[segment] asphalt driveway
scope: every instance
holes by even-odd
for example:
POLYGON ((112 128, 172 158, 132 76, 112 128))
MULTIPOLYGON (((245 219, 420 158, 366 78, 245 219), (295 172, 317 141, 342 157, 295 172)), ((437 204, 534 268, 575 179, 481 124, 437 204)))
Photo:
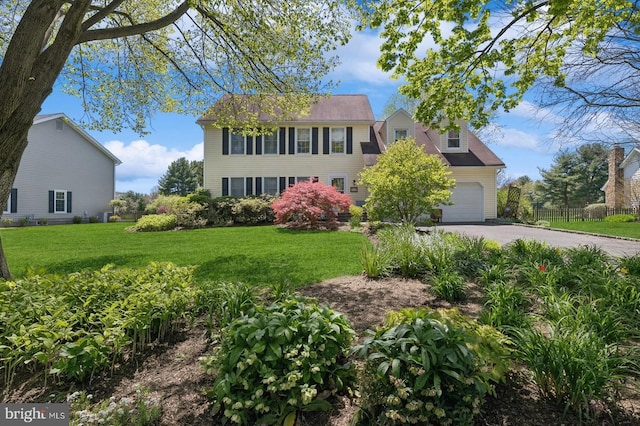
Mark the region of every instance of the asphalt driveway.
POLYGON ((447 232, 456 232, 472 236, 481 236, 485 238, 494 240, 504 245, 517 239, 534 240, 543 241, 554 247, 574 247, 583 245, 600 247, 612 256, 618 256, 633 255, 640 252, 640 241, 620 239, 613 237, 606 237, 547 229, 542 228, 508 224, 492 224, 488 223, 478 224, 448 224, 437 224, 437 229, 447 232))

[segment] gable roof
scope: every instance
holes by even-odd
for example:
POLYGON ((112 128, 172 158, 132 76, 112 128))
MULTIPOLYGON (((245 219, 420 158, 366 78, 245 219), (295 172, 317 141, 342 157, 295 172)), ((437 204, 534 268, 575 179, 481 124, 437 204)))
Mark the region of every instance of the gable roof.
MULTIPOLYGON (((373 124, 375 120, 367 95, 331 95, 333 96, 319 98, 317 102, 312 105, 308 115, 301 115, 286 122, 304 123, 319 122, 340 122, 363 123, 373 124)), ((216 102, 216 104, 209 112, 198 119, 196 123, 204 123, 217 120, 217 110, 224 114, 225 109, 220 107, 230 100, 231 96, 225 95, 216 102)), ((269 117, 264 116, 259 118, 265 122, 269 121, 269 117)), ((246 96, 239 99, 250 99, 246 96)))
POLYGON ((34 118, 33 125, 35 125, 57 119, 63 119, 65 123, 106 156, 113 161, 116 166, 122 163, 121 161, 106 148, 71 120, 63 113, 56 113, 54 114, 44 114, 38 115, 34 118))
POLYGON ((640 146, 635 146, 627 155, 622 162, 621 162, 619 167, 623 169, 630 165, 636 156, 640 155, 640 146))

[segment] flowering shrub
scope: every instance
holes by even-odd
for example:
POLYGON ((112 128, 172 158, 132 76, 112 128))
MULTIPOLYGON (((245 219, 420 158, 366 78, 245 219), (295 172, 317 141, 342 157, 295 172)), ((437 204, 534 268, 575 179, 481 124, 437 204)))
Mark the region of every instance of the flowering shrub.
POLYGON ((128 227, 125 229, 130 232, 146 232, 165 231, 174 229, 177 225, 177 220, 175 215, 167 214, 151 214, 140 217, 134 226, 128 227))
POLYGON ((211 393, 216 403, 216 408, 221 410, 225 418, 239 424, 282 424, 285 419, 297 410, 313 411, 331 408, 326 398, 335 392, 348 388, 356 377, 346 358, 346 354, 355 335, 346 318, 327 307, 314 304, 306 304, 299 300, 289 299, 266 307, 260 306, 248 314, 234 321, 223 331, 220 344, 214 355, 202 358, 202 364, 206 371, 218 374, 211 393))
POLYGON ((374 332, 361 345, 354 348, 354 354, 365 360, 361 391, 363 402, 361 415, 368 417, 366 424, 422 424, 465 425, 472 424, 474 416, 479 413, 485 394, 493 391, 491 381, 498 380, 507 368, 508 351, 503 345, 507 340, 500 333, 489 327, 475 325, 469 320, 463 320, 459 327, 448 316, 457 321, 463 317, 455 312, 442 314, 425 310, 407 311, 394 314, 390 319, 397 325, 389 325, 374 332))
POLYGON ((147 208, 148 212, 154 214, 161 214, 174 215, 176 219, 176 226, 187 228, 200 228, 205 226, 207 222, 205 215, 205 206, 196 201, 190 201, 190 197, 182 197, 174 195, 159 195, 147 208))
POLYGON ((352 202, 350 197, 337 191, 334 187, 318 182, 300 182, 284 191, 281 197, 273 202, 272 207, 275 213, 275 223, 284 225, 291 228, 300 229, 318 229, 325 228, 329 229, 336 228, 338 224, 337 218, 339 213, 348 210, 352 202))

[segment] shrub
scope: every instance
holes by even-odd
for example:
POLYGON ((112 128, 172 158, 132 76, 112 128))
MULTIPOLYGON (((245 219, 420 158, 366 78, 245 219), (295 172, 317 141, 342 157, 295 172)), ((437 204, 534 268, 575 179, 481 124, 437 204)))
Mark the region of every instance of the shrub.
POLYGON ((90 216, 88 220, 90 224, 91 223, 98 223, 99 221, 99 217, 97 216, 90 216))
POLYGON ((48 218, 40 218, 38 219, 37 220, 38 224, 41 225, 47 225, 48 223, 48 218))
POLYGON ((588 218, 593 219, 604 219, 607 214, 607 205, 603 203, 597 203, 595 204, 591 204, 585 207, 584 211, 584 215, 588 218))
POLYGON ((352 202, 350 197, 337 191, 333 186, 326 185, 320 182, 300 182, 285 190, 280 198, 275 200, 272 205, 275 215, 274 222, 295 229, 335 229, 338 225, 337 217, 340 212, 347 211, 352 202))
POLYGON ((364 213, 364 209, 362 207, 354 205, 349 206, 350 222, 350 227, 351 229, 355 229, 359 228, 363 218, 364 213))
POLYGON ((430 238, 421 236, 415 232, 414 226, 410 224, 403 224, 403 225, 386 228, 380 231, 378 235, 380 243, 386 251, 393 255, 392 264, 394 271, 404 277, 411 278, 419 277, 427 272, 429 268, 428 259, 424 254, 425 245, 424 240, 430 238))
POLYGON ((632 214, 616 214, 618 215, 613 215, 605 217, 604 220, 606 222, 618 223, 633 222, 636 220, 636 216, 632 214))
POLYGON ((116 215, 112 215, 110 216, 109 217, 109 222, 117 222, 121 220, 120 216, 116 215))
POLYGON ((23 227, 27 226, 30 222, 30 219, 28 218, 22 218, 18 219, 18 226, 23 227))
POLYGON ((607 401, 615 398, 616 390, 622 380, 630 373, 628 369, 634 361, 621 353, 617 345, 607 344, 595 333, 583 329, 559 328, 548 324, 548 331, 522 329, 515 335, 516 352, 519 359, 527 364, 533 375, 534 380, 544 396, 553 399, 559 403, 565 403, 567 408, 571 408, 581 416, 590 416, 591 401, 607 401))
POLYGON ((82 223, 83 218, 80 216, 73 216, 72 221, 74 224, 78 224, 82 223))
POLYGON ((404 311, 400 315, 398 324, 382 328, 369 336, 361 345, 354 348, 354 353, 365 361, 361 379, 362 415, 367 419, 360 424, 451 424, 470 425, 479 412, 485 395, 493 391, 491 382, 501 375, 493 366, 492 358, 498 359, 504 367, 508 353, 498 339, 499 333, 493 331, 494 339, 479 337, 486 333, 487 328, 469 327, 470 321, 458 327, 449 319, 425 310, 414 311, 404 311), (482 347, 482 355, 475 351, 474 347, 482 347))
POLYGON ((3 219, 2 218, 1 224, 2 222, 2 226, 7 227, 9 227, 13 225, 13 219, 7 218, 3 219))
POLYGON ((452 270, 447 271, 443 271, 432 278, 432 292, 438 297, 442 298, 451 303, 465 298, 466 294, 466 286, 464 278, 457 272, 452 270))
POLYGON ((209 223, 215 226, 226 226, 232 224, 234 216, 233 211, 234 206, 238 203, 238 199, 230 196, 212 198, 209 209, 208 222, 209 223))
POLYGON ((298 410, 313 411, 328 409, 332 406, 325 399, 335 392, 344 390, 351 385, 355 379, 354 370, 345 358, 355 334, 347 320, 327 307, 291 299, 266 306, 261 306, 234 321, 223 330, 219 347, 213 355, 202 359, 202 365, 209 373, 218 373, 211 394, 215 401, 216 408, 221 410, 226 419, 239 424, 282 424, 284 420, 298 410))
POLYGON ((171 214, 151 214, 140 217, 134 226, 126 228, 128 232, 147 232, 166 231, 175 229, 177 225, 176 216, 171 214))
POLYGON ((199 203, 190 201, 188 197, 184 197, 173 195, 159 195, 152 203, 147 206, 147 211, 151 213, 160 214, 167 214, 175 216, 176 226, 188 228, 200 228, 206 225, 207 220, 204 216, 205 207, 199 203))
POLYGON ((274 213, 271 207, 274 197, 267 196, 263 197, 249 197, 237 199, 239 200, 231 207, 232 219, 235 223, 242 224, 250 224, 269 223, 273 221, 274 217, 274 213))
POLYGON ((393 269, 392 263, 393 261, 393 255, 380 244, 372 245, 364 244, 361 250, 361 262, 365 275, 369 278, 381 278, 390 275, 393 269))

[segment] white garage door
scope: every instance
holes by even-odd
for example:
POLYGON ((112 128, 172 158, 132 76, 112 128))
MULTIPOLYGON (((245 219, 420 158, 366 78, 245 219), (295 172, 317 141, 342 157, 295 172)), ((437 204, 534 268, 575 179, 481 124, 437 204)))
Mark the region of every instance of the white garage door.
POLYGON ((442 222, 484 222, 484 188, 477 182, 459 182, 453 190, 451 200, 454 205, 446 206, 441 206, 443 211, 442 218, 442 222))

